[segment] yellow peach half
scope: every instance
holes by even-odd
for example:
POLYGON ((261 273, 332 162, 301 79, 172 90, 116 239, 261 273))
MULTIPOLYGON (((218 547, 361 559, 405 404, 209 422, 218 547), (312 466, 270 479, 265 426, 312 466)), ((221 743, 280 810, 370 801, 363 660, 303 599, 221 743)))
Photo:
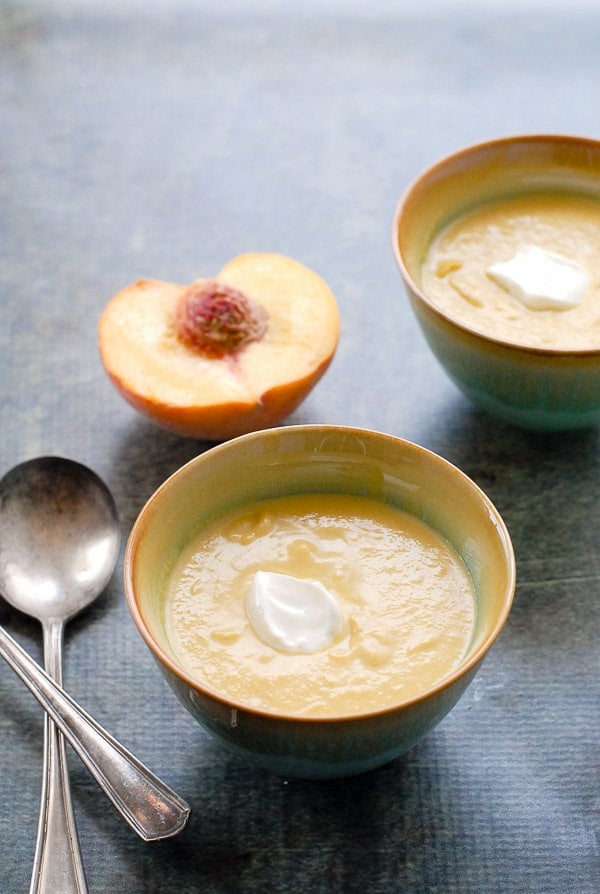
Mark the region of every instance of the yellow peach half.
POLYGON ((186 286, 150 279, 143 279, 119 291, 106 305, 99 322, 99 346, 102 363, 113 384, 131 405, 161 426, 186 436, 217 441, 276 425, 285 419, 303 400, 328 367, 334 355, 339 337, 339 316, 336 302, 330 289, 318 275, 293 259, 270 253, 246 253, 229 261, 216 277, 186 286), (217 287, 226 294, 246 296, 241 306, 254 308, 260 325, 249 325, 250 336, 216 351, 194 343, 182 324, 182 302, 217 287))

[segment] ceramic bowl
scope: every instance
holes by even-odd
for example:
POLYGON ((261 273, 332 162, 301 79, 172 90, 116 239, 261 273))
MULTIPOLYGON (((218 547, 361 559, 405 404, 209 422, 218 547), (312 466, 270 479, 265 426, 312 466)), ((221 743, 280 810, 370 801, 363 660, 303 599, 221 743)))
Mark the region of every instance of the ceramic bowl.
POLYGON ((499 514, 485 494, 463 473, 440 457, 412 443, 381 433, 337 426, 308 425, 283 427, 242 436, 208 450, 176 471, 151 497, 136 520, 128 540, 124 564, 125 593, 135 625, 179 699, 196 719, 226 745, 258 765, 287 776, 319 778, 351 775, 381 765, 406 751, 439 722, 459 699, 502 629, 510 609, 515 582, 515 562, 509 534, 499 514), (163 618, 163 607, 169 574, 181 552, 202 527, 223 512, 266 498, 313 491, 364 495, 396 505, 422 519, 451 542, 466 563, 476 587, 478 602, 476 627, 470 647, 460 667, 421 696, 369 714, 315 720, 271 714, 234 702, 221 692, 209 690, 186 673, 170 645, 163 618))
POLYGON ((392 236, 393 250, 415 314, 432 351, 451 378, 471 401, 493 414, 524 428, 550 431, 588 427, 600 423, 600 349, 574 351, 534 348, 504 341, 466 327, 436 307, 421 288, 421 265, 431 241, 442 228, 462 213, 490 200, 528 191, 556 191, 582 193, 600 198, 600 142, 576 137, 549 135, 533 135, 501 139, 473 146, 450 156, 431 167, 413 182, 399 202, 393 221, 392 236))

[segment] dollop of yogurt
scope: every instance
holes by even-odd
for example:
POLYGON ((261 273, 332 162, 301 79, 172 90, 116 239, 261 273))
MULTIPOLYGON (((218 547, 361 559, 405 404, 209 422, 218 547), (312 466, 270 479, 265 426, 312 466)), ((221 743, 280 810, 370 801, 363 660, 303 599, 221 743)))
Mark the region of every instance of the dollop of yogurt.
POLYGON ((487 269, 487 275, 508 291, 514 297, 533 310, 564 310, 577 306, 584 299, 589 283, 589 275, 586 269, 577 263, 557 253, 531 245, 519 249, 513 258, 505 262, 500 262, 487 269))
POLYGON ((265 643, 273 648, 293 654, 316 652, 330 644, 342 631, 344 624, 343 611, 336 597, 318 581, 300 579, 283 573, 260 571, 255 574, 246 602, 247 615, 256 635, 265 643))

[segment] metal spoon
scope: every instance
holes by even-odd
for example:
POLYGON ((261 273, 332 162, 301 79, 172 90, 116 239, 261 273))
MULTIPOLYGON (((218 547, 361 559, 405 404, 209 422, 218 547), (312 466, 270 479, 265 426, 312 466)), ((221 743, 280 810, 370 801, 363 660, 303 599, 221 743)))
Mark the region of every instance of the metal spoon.
MULTIPOLYGON (((120 537, 115 503, 103 482, 87 467, 59 457, 42 457, 17 466, 0 480, 0 591, 13 606, 39 620, 43 626, 46 675, 39 669, 37 683, 31 683, 31 665, 35 664, 0 627, 0 654, 12 665, 51 714, 46 716, 42 800, 30 894, 87 892, 70 797, 64 741, 52 718, 58 722, 75 747, 77 734, 61 717, 61 705, 47 706, 55 696, 50 677, 62 685, 62 644, 64 624, 96 598, 105 588, 113 572, 118 554, 120 537)), ((118 810, 145 840, 172 835, 185 825, 190 807, 114 741, 65 695, 65 700, 88 721, 100 743, 91 741, 94 752, 86 756, 86 746, 80 743, 77 749, 118 810)))

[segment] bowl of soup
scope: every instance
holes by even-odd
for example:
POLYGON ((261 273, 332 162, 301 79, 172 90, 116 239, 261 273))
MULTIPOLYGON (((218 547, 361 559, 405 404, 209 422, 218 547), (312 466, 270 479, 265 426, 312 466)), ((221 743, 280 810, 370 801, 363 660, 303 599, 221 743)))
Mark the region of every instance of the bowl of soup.
POLYGON ((384 764, 411 748, 445 716, 462 694, 506 623, 515 589, 515 561, 509 533, 497 509, 477 485, 447 460, 415 444, 386 434, 343 426, 299 425, 252 433, 215 446, 184 465, 163 483, 143 507, 130 533, 124 560, 125 593, 133 621, 174 692, 193 717, 230 749, 257 765, 287 776, 319 778, 352 775, 384 764))
POLYGON ((397 205, 392 228, 392 247, 413 310, 432 351, 449 376, 473 403, 517 426, 537 430, 566 430, 594 426, 600 420, 600 141, 559 135, 532 135, 498 139, 468 147, 433 164, 411 184, 397 205))

